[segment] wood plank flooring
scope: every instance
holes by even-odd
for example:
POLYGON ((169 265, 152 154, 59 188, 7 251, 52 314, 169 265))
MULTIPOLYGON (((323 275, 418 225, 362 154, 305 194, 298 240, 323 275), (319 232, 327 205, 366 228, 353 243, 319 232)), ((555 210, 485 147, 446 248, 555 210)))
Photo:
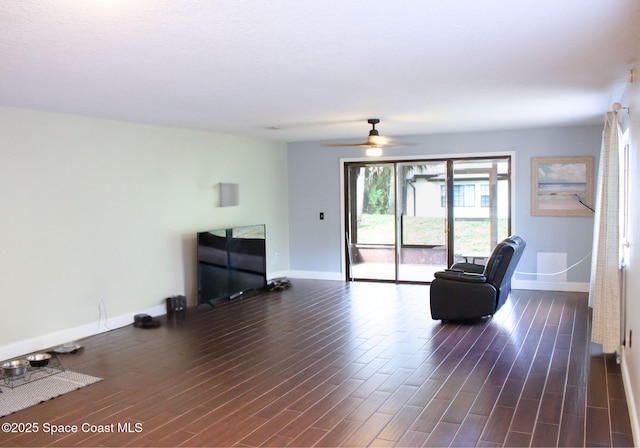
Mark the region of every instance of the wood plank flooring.
POLYGON ((505 306, 488 322, 469 325, 435 322, 429 316, 428 286, 295 280, 290 290, 264 293, 207 310, 189 310, 185 319, 168 319, 160 328, 145 330, 130 326, 87 338, 82 352, 60 358, 67 369, 104 378, 103 381, 0 419, 0 423, 13 422, 65 425, 115 425, 116 432, 81 431, 52 435, 42 433, 0 434, 0 446, 454 446, 634 446, 619 365, 589 342, 589 315, 586 294, 515 290, 505 306), (117 425, 130 424, 132 432, 117 432, 117 425))

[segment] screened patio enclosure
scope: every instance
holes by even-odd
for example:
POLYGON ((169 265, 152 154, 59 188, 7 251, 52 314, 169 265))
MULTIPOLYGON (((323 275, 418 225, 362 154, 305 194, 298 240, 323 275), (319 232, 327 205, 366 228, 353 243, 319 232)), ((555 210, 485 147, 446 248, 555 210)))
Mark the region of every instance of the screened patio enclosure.
POLYGON ((345 213, 347 278, 351 280, 378 280, 404 282, 431 282, 434 272, 444 269, 457 261, 483 263, 496 243, 510 234, 510 156, 486 159, 482 158, 407 161, 355 162, 345 164, 345 213))

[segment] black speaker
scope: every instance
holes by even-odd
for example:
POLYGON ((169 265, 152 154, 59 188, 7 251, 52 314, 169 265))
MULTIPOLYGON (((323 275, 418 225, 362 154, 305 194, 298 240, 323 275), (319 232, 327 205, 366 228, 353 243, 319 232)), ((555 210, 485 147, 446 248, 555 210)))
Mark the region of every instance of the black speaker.
POLYGON ((186 304, 186 297, 183 295, 179 295, 166 298, 167 315, 180 314, 186 312, 187 305, 186 304))

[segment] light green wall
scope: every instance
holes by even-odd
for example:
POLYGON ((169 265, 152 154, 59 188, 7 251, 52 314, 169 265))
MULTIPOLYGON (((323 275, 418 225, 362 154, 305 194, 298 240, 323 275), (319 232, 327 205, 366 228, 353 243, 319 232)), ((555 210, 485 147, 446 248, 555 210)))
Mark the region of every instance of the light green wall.
POLYGON ((4 359, 2 348, 25 340, 49 342, 48 335, 96 323, 101 318, 128 315, 161 305, 167 296, 185 292, 191 304, 195 303, 195 232, 214 228, 263 223, 267 225, 268 272, 279 272, 288 268, 287 154, 285 144, 210 133, 77 117, 0 107, 0 302, 3 308, 0 314, 0 359, 4 359), (240 206, 218 207, 218 186, 220 182, 238 183, 240 187, 240 206), (103 316, 99 315, 100 301, 104 301, 103 316))

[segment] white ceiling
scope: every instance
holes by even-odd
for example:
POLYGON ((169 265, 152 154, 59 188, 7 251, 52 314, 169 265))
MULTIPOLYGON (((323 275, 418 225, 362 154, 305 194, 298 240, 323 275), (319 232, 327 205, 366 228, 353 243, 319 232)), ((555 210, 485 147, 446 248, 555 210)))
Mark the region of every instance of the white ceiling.
POLYGON ((380 118, 380 134, 403 135, 602 122, 602 115, 619 99, 640 45, 640 0, 318 0, 0 0, 0 105, 204 130, 284 141, 330 140, 352 138, 363 140, 369 129, 366 118, 380 118))

